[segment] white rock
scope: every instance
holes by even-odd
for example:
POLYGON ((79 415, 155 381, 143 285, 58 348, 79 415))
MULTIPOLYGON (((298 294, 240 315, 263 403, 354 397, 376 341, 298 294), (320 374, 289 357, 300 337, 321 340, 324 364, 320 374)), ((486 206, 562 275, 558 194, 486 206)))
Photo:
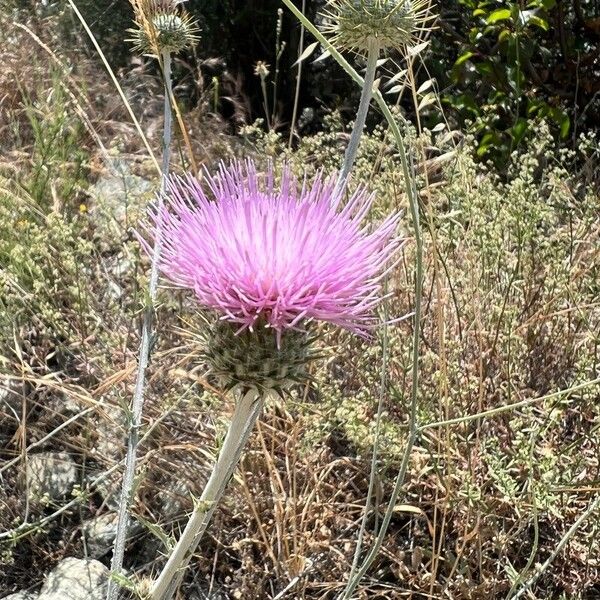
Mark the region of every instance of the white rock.
POLYGON ((27 484, 30 498, 34 500, 39 500, 45 496, 52 500, 60 500, 69 495, 78 479, 78 467, 68 453, 60 452, 61 453, 43 452, 37 454, 33 454, 28 457, 26 473, 27 484))
POLYGON ((9 412, 12 416, 16 416, 19 420, 22 412, 22 401, 24 390, 23 384, 17 381, 0 378, 0 412, 9 412))
POLYGON ((97 560, 89 559, 78 559, 71 556, 61 561, 47 577, 37 600, 105 600, 109 573, 109 569, 97 560))
POLYGON ((118 516, 117 512, 109 512, 89 520, 84 523, 83 528, 83 532, 86 542, 86 547, 88 555, 93 558, 99 558, 108 552, 112 547, 116 535, 118 516))

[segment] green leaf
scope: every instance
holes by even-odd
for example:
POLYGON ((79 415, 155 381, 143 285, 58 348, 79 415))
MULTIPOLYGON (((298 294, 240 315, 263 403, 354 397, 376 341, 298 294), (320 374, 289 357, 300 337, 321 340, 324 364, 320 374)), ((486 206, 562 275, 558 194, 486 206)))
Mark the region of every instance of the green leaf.
POLYGON ((475 64, 476 69, 480 74, 485 75, 492 75, 494 74, 494 70, 493 66, 490 61, 486 60, 475 64))
POLYGON ((570 130, 570 118, 566 112, 558 108, 551 108, 549 113, 554 122, 559 126, 561 139, 565 139, 568 135, 570 130))
POLYGON ((545 31, 548 31, 549 27, 548 22, 544 19, 536 15, 532 15, 528 17, 527 23, 535 26, 545 31))
POLYGON ((491 13, 488 17, 486 21, 488 24, 492 24, 496 23, 500 21, 507 20, 511 18, 511 11, 508 9, 497 9, 491 13))
POLYGON ((510 134, 513 139, 515 146, 519 144, 522 140, 529 127, 528 121, 522 117, 517 120, 514 126, 510 130, 510 134))
POLYGON ((511 36, 511 31, 505 28, 499 33, 498 38, 498 42, 502 42, 504 41, 511 36))
POLYGON ((473 56, 475 55, 475 53, 471 51, 466 51, 468 52, 465 52, 455 61, 454 66, 457 67, 463 64, 467 61, 473 56))
POLYGON ((485 134, 482 138, 480 142, 476 152, 479 157, 485 156, 490 149, 496 145, 497 138, 495 134, 490 132, 485 134))

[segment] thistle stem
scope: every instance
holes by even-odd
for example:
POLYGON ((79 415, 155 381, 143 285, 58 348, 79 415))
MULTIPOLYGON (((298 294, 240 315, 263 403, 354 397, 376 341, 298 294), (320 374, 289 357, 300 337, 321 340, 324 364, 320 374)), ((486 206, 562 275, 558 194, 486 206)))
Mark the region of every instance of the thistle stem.
POLYGON ((587 509, 580 515, 561 539, 551 554, 537 570, 535 574, 523 585, 515 595, 511 597, 511 600, 516 600, 526 594, 538 580, 547 570, 551 564, 577 532, 579 528, 594 512, 600 508, 600 494, 589 504, 587 509))
MULTIPOLYGON (((111 564, 111 572, 116 575, 120 575, 122 570, 134 483, 135 469, 144 401, 145 376, 151 350, 151 342, 154 332, 154 307, 157 295, 158 279, 158 265, 162 247, 160 230, 153 249, 147 301, 143 316, 142 329, 138 358, 138 369, 131 408, 124 473, 122 484, 116 533, 111 564)), ((163 148, 161 190, 158 200, 158 211, 162 208, 163 198, 169 169, 172 128, 172 116, 170 100, 172 92, 171 73, 171 54, 165 50, 162 54, 164 89, 165 87, 163 148)), ((111 578, 108 583, 107 600, 117 600, 119 585, 111 578)))
POLYGON ((379 45, 377 41, 372 39, 368 44, 367 62, 365 75, 358 110, 349 142, 345 154, 343 164, 336 185, 335 193, 341 193, 346 185, 356 158, 360 141, 362 136, 371 100, 373 96, 373 85, 375 78, 377 63, 379 56, 379 45))
POLYGON ((238 401, 219 456, 200 499, 195 503, 195 507, 186 527, 162 571, 152 587, 148 600, 171 600, 182 580, 186 569, 212 517, 213 513, 238 462, 262 408, 263 400, 256 390, 252 389, 245 393, 238 401))

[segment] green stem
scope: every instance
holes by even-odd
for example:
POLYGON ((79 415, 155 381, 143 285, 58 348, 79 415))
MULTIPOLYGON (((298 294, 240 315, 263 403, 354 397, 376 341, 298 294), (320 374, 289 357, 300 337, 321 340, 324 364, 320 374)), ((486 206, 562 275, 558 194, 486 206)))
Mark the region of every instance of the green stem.
POLYGON ((387 293, 388 293, 387 277, 384 283, 384 311, 382 327, 382 359, 378 405, 377 409, 375 435, 371 460, 371 464, 369 482, 364 511, 358 536, 352 564, 348 580, 352 580, 358 567, 363 542, 370 511, 371 511, 371 503, 377 477, 377 467, 379 452, 381 433, 381 426, 385 399, 387 387, 388 351, 389 342, 388 329, 389 314, 387 293))
MULTIPOLYGON (((423 278, 423 242, 421 232, 418 203, 415 187, 415 179, 411 174, 408 159, 401 132, 395 118, 380 92, 375 90, 374 96, 388 123, 397 145, 406 186, 406 191, 415 239, 415 303, 412 351, 412 376, 411 399, 409 415, 409 432, 406 447, 388 506, 375 542, 356 575, 348 583, 343 593, 342 599, 347 600, 351 595, 377 555, 381 547, 405 478, 411 452, 419 430, 417 422, 418 383, 419 368, 419 348, 421 332, 421 314, 423 278)), ((364 86, 364 81, 360 76, 335 48, 321 33, 296 7, 291 0, 281 0, 314 37, 326 48, 338 63, 359 85, 364 86)))
POLYGON ((228 482, 234 471, 262 408, 263 402, 257 391, 253 389, 243 395, 238 401, 218 459, 204 490, 194 509, 186 527, 162 571, 152 587, 148 600, 171 600, 181 583, 188 565, 208 525, 228 482))
POLYGON ((582 513, 569 529, 556 546, 554 550, 533 576, 526 582, 512 598, 512 600, 516 600, 526 594, 548 568, 572 538, 577 532, 579 528, 594 512, 600 508, 600 495, 598 495, 590 504, 584 513, 582 513))
POLYGON ((525 399, 514 403, 501 406, 477 413, 451 419, 423 424, 418 430, 421 431, 432 428, 444 427, 450 425, 464 423, 483 418, 493 416, 537 403, 549 400, 573 393, 595 385, 600 384, 600 378, 599 378, 562 390, 557 391, 543 396, 525 399))
MULTIPOLYGON (((292 114, 288 146, 290 149, 292 146, 296 124, 299 100, 303 61, 299 61, 297 69, 296 82, 293 110, 292 114)), ((298 52, 298 58, 301 57, 304 50, 304 39, 305 29, 302 24, 301 28, 298 52)), ((306 11, 306 0, 302 0, 302 5, 301 10, 303 15, 306 11)))

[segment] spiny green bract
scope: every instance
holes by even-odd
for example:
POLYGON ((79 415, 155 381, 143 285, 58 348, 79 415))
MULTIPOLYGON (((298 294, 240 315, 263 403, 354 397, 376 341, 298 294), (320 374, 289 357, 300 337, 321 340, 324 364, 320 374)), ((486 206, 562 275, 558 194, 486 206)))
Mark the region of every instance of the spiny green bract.
POLYGON ((137 28, 128 30, 132 35, 130 41, 134 43, 134 49, 140 52, 156 56, 159 52, 177 53, 195 44, 198 39, 198 28, 196 22, 188 15, 184 13, 178 14, 167 12, 160 12, 152 16, 137 28))
POLYGON ((135 16, 135 28, 127 30, 133 35, 129 41, 134 42, 134 50, 153 56, 158 56, 164 52, 175 53, 180 52, 194 45, 198 40, 199 29, 196 20, 180 8, 179 3, 171 0, 132 0, 135 16))
POLYGON ((341 49, 364 53, 372 49, 378 51, 382 49, 399 48, 412 44, 418 34, 429 19, 429 2, 425 0, 329 0, 324 15, 326 24, 324 31, 332 36, 331 41, 341 49))
POLYGON ((308 363, 318 357, 312 346, 316 336, 312 333, 290 330, 285 333, 278 349, 275 329, 259 326, 252 331, 248 329, 238 333, 239 325, 219 320, 202 329, 203 346, 203 354, 210 368, 211 373, 222 387, 228 390, 236 388, 255 388, 260 391, 273 390, 281 394, 292 385, 305 382, 308 378, 306 368, 308 363))

